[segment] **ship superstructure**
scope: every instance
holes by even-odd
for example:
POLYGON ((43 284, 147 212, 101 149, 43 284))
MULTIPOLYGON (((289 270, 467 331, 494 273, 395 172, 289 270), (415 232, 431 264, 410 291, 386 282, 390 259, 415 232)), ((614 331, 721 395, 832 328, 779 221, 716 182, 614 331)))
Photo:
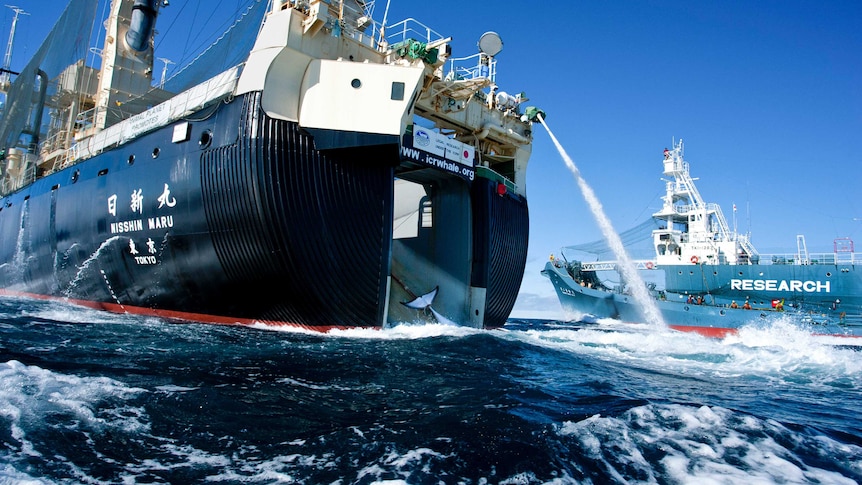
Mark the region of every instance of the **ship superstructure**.
POLYGON ((747 264, 753 259, 757 259, 758 253, 751 243, 749 237, 731 230, 719 204, 704 202, 690 174, 689 164, 683 160, 683 143, 681 139, 672 149, 664 151, 663 175, 673 178, 666 181, 666 193, 663 197, 663 208, 652 216, 665 226, 652 232, 656 251, 655 265, 671 265, 684 263, 721 264, 747 264))

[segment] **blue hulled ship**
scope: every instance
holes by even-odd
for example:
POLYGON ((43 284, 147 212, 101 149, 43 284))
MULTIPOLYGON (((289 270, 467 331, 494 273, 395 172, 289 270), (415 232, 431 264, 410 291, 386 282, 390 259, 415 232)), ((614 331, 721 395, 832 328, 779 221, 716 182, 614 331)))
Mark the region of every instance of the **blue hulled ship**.
MULTIPOLYGON (((662 209, 653 215, 651 238, 655 253, 652 258, 633 262, 642 273, 665 322, 675 329, 693 331, 712 336, 723 336, 747 324, 789 317, 794 321, 811 326, 812 332, 845 335, 862 335, 862 274, 853 241, 848 238, 835 239, 833 253, 809 254, 804 236, 797 236, 797 251, 791 254, 763 255, 756 250, 748 236, 731 230, 718 204, 704 202, 690 174, 689 164, 683 160, 683 144, 680 140, 671 150, 665 150, 662 162, 664 176, 668 177, 662 209)), ((570 257, 586 246, 571 246, 562 249, 562 258, 554 258, 545 265, 542 274, 550 279, 569 318, 578 319, 614 318, 632 322, 643 322, 644 318, 625 280, 612 284, 602 274, 617 274, 617 261, 584 261, 570 257)))
POLYGON ((154 28, 162 3, 154 0, 112 0, 98 69, 85 63, 86 40, 97 11, 97 0, 72 0, 36 57, 10 83, 0 135, 5 151, 0 174, 0 292, 7 294, 63 299, 110 311, 159 315, 171 319, 220 323, 291 325, 320 330, 345 327, 380 327, 399 322, 450 321, 481 328, 502 327, 514 305, 526 259, 528 224, 525 174, 531 146, 532 110, 521 113, 522 97, 500 92, 495 84, 496 58, 503 44, 492 31, 481 37, 479 53, 458 60, 451 55, 450 39, 413 20, 385 26, 372 20, 372 2, 346 0, 341 2, 251 1, 228 30, 175 78, 153 84, 154 28))

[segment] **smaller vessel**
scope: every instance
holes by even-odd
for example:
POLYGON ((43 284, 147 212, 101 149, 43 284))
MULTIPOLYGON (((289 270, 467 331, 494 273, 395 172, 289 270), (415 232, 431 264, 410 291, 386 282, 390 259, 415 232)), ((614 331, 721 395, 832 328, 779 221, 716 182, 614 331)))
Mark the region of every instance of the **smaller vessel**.
MULTIPOLYGON (((683 160, 683 143, 681 139, 671 150, 664 149, 663 175, 667 177, 663 208, 653 214, 652 239, 655 254, 652 259, 633 261, 648 282, 648 288, 666 324, 675 329, 721 338, 747 324, 790 317, 792 321, 811 326, 813 333, 862 336, 862 276, 858 267, 862 260, 855 252, 853 241, 849 238, 834 239, 833 253, 819 254, 808 253, 804 236, 797 236, 797 251, 793 254, 762 255, 755 249, 748 236, 731 230, 718 204, 704 202, 691 177, 689 164, 683 160)), ((553 284, 564 311, 573 319, 586 320, 610 318, 634 322, 645 320, 620 272, 620 283, 614 284, 601 275, 619 269, 617 261, 588 262, 567 256, 589 245, 563 247, 561 259, 552 256, 542 272, 553 284)))

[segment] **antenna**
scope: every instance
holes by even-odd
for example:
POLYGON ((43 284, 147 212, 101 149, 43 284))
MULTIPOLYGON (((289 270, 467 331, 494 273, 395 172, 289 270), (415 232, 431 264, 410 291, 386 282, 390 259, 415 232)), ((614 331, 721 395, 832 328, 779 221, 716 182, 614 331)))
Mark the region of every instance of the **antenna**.
POLYGON ((732 214, 733 216, 733 237, 735 241, 737 238, 737 207, 734 201, 732 209, 733 208, 732 214))
POLYGON ((162 70, 160 84, 159 83, 159 88, 163 88, 164 86, 166 74, 169 65, 172 64, 176 64, 170 60, 166 58, 159 58, 157 59, 165 63, 162 70))
POLYGON ((3 66, 2 77, 0 77, 0 83, 5 86, 9 82, 12 51, 13 44, 16 27, 17 22, 20 14, 30 15, 29 14, 16 6, 6 5, 6 6, 14 11, 15 15, 12 22, 11 29, 5 54, 3 66))
POLYGON ((385 32, 386 24, 391 0, 387 0, 386 7, 384 13, 383 20, 381 25, 378 46, 382 46, 385 50, 385 41, 386 43, 385 32))

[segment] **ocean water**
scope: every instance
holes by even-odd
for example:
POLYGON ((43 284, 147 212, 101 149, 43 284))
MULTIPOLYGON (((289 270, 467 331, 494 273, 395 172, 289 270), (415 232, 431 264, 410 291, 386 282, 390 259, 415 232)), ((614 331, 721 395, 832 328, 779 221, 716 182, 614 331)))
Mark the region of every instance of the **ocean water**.
POLYGON ((403 325, 387 330, 354 330, 322 334, 257 328, 168 323, 159 319, 102 313, 62 303, 0 297, 0 484, 82 483, 111 484, 141 483, 468 484, 670 483, 717 484, 815 483, 852 484, 862 481, 862 349, 860 341, 813 337, 784 322, 769 327, 747 327, 737 336, 718 340, 641 325, 614 323, 583 324, 535 320, 511 320, 502 330, 482 331, 442 325, 403 325))

